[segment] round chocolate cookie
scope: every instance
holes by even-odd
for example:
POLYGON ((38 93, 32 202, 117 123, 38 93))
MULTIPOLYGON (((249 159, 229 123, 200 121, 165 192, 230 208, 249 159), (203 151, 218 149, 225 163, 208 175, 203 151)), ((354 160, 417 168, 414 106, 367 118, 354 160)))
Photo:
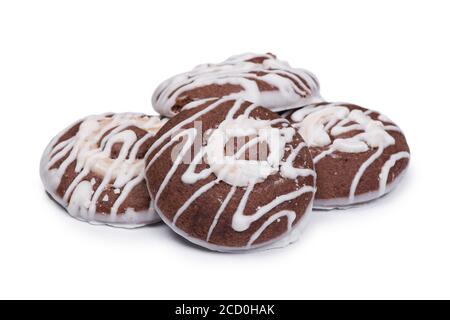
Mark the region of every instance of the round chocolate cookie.
POLYGON ((78 219, 89 222, 127 227, 134 227, 157 222, 159 218, 151 203, 144 177, 144 157, 153 137, 166 121, 158 117, 152 117, 140 114, 125 113, 123 114, 108 114, 88 117, 72 125, 55 137, 46 149, 41 160, 41 178, 49 195, 68 211, 70 215, 78 219))
POLYGON ((153 96, 153 105, 156 111, 165 116, 171 117, 178 113, 189 102, 207 98, 218 98, 228 96, 239 98, 264 106, 273 111, 287 110, 300 106, 323 101, 320 95, 319 83, 316 77, 308 71, 291 67, 288 63, 277 59, 274 54, 258 54, 248 53, 234 56, 219 64, 203 64, 186 73, 180 74, 165 81, 158 87, 153 96))
POLYGON ((295 240, 304 217, 310 212, 315 189, 315 176, 312 159, 305 142, 287 120, 266 109, 242 100, 223 98, 192 103, 166 124, 156 136, 147 154, 146 167, 148 186, 156 209, 165 223, 179 234, 195 244, 214 250, 227 252, 274 246, 283 246, 295 240))
POLYGON ((396 186, 408 167, 410 154, 406 139, 401 130, 390 120, 382 114, 352 104, 342 103, 320 103, 302 108, 296 111, 292 111, 284 114, 298 130, 309 146, 314 162, 317 175, 317 191, 314 202, 314 207, 326 209, 346 207, 376 199, 388 193, 396 186))

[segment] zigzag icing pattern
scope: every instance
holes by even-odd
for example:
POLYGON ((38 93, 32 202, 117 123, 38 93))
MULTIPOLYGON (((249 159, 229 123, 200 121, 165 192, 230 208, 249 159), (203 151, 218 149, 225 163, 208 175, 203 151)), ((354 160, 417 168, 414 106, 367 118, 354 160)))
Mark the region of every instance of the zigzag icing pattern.
MULTIPOLYGON (((360 167, 352 181, 346 205, 355 204, 356 191, 360 181, 366 171, 383 153, 386 148, 397 143, 389 132, 401 132, 400 128, 396 126, 385 115, 379 115, 376 121, 370 115, 375 111, 368 110, 364 112, 358 109, 350 110, 344 103, 323 103, 325 104, 307 106, 292 113, 285 114, 294 122, 293 126, 297 128, 309 147, 326 147, 326 149, 313 158, 316 165, 326 157, 332 156, 335 152, 354 153, 362 153, 371 150, 376 150, 360 167), (336 138, 348 132, 358 132, 351 136, 346 138, 336 138)), ((410 155, 406 150, 392 155, 384 164, 379 174, 379 189, 375 197, 379 197, 388 192, 387 181, 391 169, 400 159, 409 159, 410 155)))
MULTIPOLYGON (((295 168, 293 164, 295 159, 303 149, 307 148, 306 143, 301 143, 293 150, 287 146, 292 142, 295 129, 289 126, 286 120, 280 119, 270 121, 257 119, 250 116, 256 105, 249 106, 244 114, 236 115, 237 111, 241 108, 244 100, 235 100, 231 98, 223 98, 214 102, 173 127, 154 142, 148 153, 149 158, 146 170, 150 170, 163 153, 176 144, 183 138, 183 145, 179 153, 173 161, 172 165, 154 196, 155 206, 159 211, 160 197, 174 176, 186 155, 192 152, 196 138, 201 134, 195 127, 189 128, 182 128, 228 101, 234 101, 234 105, 229 111, 225 119, 209 136, 207 143, 200 148, 187 168, 181 175, 181 182, 185 184, 193 184, 212 176, 216 178, 197 189, 190 197, 177 211, 171 221, 166 221, 176 230, 177 221, 196 200, 219 183, 225 183, 229 185, 229 191, 222 203, 215 214, 206 239, 194 240, 204 246, 209 242, 220 217, 239 188, 245 191, 233 216, 231 228, 236 232, 243 232, 249 229, 250 225, 270 213, 279 205, 298 198, 305 194, 315 192, 315 187, 306 185, 298 188, 287 194, 279 196, 262 206, 251 215, 244 214, 250 195, 257 184, 265 181, 268 176, 279 173, 283 178, 295 180, 301 177, 315 176, 315 172, 311 169, 303 168, 295 168), (263 141, 268 144, 269 153, 266 160, 250 160, 240 159, 240 156, 252 146, 263 141), (250 137, 249 142, 240 148, 233 156, 225 155, 223 151, 227 141, 235 137, 250 137), (207 168, 200 171, 196 169, 201 160, 206 158, 207 168), (272 125, 283 122, 282 128, 276 128, 272 125), (288 155, 283 162, 286 150, 290 150, 288 155)), ((283 210, 270 216, 250 238, 244 249, 250 249, 264 231, 274 222, 283 217, 287 217, 288 224, 286 234, 290 232, 297 216, 296 212, 289 210, 283 210)), ((230 247, 222 250, 227 252, 230 247)), ((182 234, 182 230, 177 231, 182 234)))
POLYGON ((144 182, 145 175, 144 171, 145 163, 142 155, 137 157, 141 147, 153 137, 166 121, 156 117, 150 117, 140 114, 124 113, 122 114, 108 114, 88 117, 71 126, 55 137, 44 152, 41 162, 41 176, 45 186, 50 195, 65 208, 74 217, 91 222, 125 225, 139 225, 153 222, 158 219, 151 205, 145 210, 137 212, 131 207, 121 208, 135 187, 144 182), (61 195, 57 191, 69 169, 75 163, 75 177, 61 195), (100 202, 110 203, 110 195, 104 193, 112 188, 116 199, 111 204, 110 213, 102 214, 97 213, 97 207, 100 202), (132 129, 133 126, 147 133, 140 138, 132 129), (116 145, 121 147, 114 159, 111 155, 116 145), (63 138, 78 125, 77 132, 68 138, 63 138), (92 174, 96 177, 87 180, 92 174))
MULTIPOLYGON (((288 63, 278 60, 273 54, 260 54, 248 53, 234 56, 221 63, 215 64, 203 64, 186 73, 180 74, 165 81, 155 90, 152 101, 155 109, 161 114, 170 117, 176 114, 173 107, 186 98, 190 98, 188 92, 210 86, 220 87, 226 85, 234 86, 232 97, 241 98, 275 111, 291 109, 300 106, 323 101, 320 95, 320 88, 319 83, 315 76, 308 71, 291 67, 288 63), (265 88, 261 88, 260 83, 264 83, 265 88)), ((220 98, 215 95, 210 98, 220 98)))

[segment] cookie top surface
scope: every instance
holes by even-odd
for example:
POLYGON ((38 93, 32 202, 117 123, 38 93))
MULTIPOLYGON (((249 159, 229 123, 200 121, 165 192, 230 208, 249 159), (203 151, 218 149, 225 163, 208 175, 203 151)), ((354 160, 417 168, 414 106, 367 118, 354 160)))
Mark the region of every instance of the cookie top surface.
POLYGON ((286 62, 279 60, 272 54, 260 54, 248 53, 231 57, 222 63, 214 64, 202 64, 190 71, 170 78, 161 84, 154 93, 152 102, 156 111, 165 116, 172 117, 182 109, 184 105, 199 99, 210 98, 217 98, 231 95, 236 98, 241 98, 265 107, 273 111, 286 110, 294 107, 323 101, 320 95, 320 89, 318 80, 311 72, 301 69, 293 68, 286 62))
POLYGON ((109 114, 87 117, 70 126, 53 139, 44 152, 41 162, 41 176, 47 192, 73 216, 82 220, 93 222, 117 224, 146 224, 158 219, 151 205, 150 198, 144 181, 144 160, 145 152, 149 148, 151 139, 166 121, 156 117, 150 117, 142 114, 124 113, 122 114, 109 114))
POLYGON ((264 108, 247 102, 225 98, 217 100, 192 104, 166 124, 157 135, 148 152, 146 169, 149 189, 156 207, 164 221, 175 231, 194 243, 213 250, 224 251, 246 250, 267 245, 286 237, 298 226, 301 219, 310 209, 315 189, 315 174, 311 156, 302 138, 286 120, 264 108))
POLYGON ((305 107, 285 115, 293 124, 308 144, 314 161, 318 177, 315 206, 346 206, 375 199, 388 192, 407 167, 409 162, 409 148, 405 137, 400 129, 387 117, 375 111, 369 110, 353 104, 343 103, 321 103, 305 107))

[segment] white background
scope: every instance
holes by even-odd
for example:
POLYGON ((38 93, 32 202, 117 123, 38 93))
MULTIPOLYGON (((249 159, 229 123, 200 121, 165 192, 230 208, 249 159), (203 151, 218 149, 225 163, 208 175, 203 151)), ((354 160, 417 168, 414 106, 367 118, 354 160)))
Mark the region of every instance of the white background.
POLYGON ((0 216, 0 298, 247 298, 251 299, 348 298, 450 298, 449 132, 450 12, 448 1, 238 1, 1 1, 0 6, 0 216), (132 231, 94 226, 71 219, 47 198, 40 181, 38 170, 41 153, 51 138, 73 121, 86 115, 111 111, 135 111, 151 113, 151 92, 162 80, 204 62, 219 62, 231 55, 248 51, 273 52, 294 66, 311 69, 321 81, 323 96, 329 100, 348 101, 382 111, 400 125, 406 134, 412 151, 412 165, 401 186, 387 198, 357 209, 339 212, 315 213, 299 242, 285 249, 244 255, 231 255, 211 253, 186 244, 161 225, 132 231))

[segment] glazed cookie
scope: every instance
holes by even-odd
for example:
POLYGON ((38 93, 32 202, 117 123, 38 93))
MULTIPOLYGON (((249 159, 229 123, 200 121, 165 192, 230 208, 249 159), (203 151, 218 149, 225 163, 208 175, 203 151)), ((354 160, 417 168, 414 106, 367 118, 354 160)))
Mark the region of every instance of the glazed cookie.
POLYGON ((308 106, 293 112, 284 114, 307 142, 314 161, 317 174, 317 191, 314 203, 315 208, 326 208, 346 207, 376 199, 390 192, 397 184, 407 169, 410 155, 406 139, 401 130, 390 120, 382 114, 352 104, 342 103, 322 103, 308 106))
POLYGON ((171 117, 178 113, 187 103, 204 98, 217 98, 231 95, 236 98, 241 98, 263 106, 273 111, 287 110, 300 106, 323 101, 319 91, 319 82, 313 74, 306 70, 293 68, 288 63, 278 60, 274 54, 257 54, 249 53, 231 57, 220 64, 203 64, 189 72, 178 75, 165 81, 158 87, 153 96, 153 105, 156 111, 165 116, 171 117))
POLYGON ((157 210, 164 222, 179 234, 195 244, 217 251, 231 252, 271 246, 283 246, 295 240, 303 220, 310 211, 315 190, 315 174, 311 157, 305 142, 288 121, 266 109, 250 103, 230 98, 193 102, 165 125, 157 135, 147 154, 146 167, 148 186, 157 210))
POLYGON ((41 162, 41 177, 48 194, 62 206, 75 218, 93 223, 106 224, 128 227, 134 227, 156 222, 160 219, 152 206, 144 178, 144 158, 146 151, 150 146, 151 139, 166 121, 158 117, 150 117, 142 114, 124 113, 122 114, 110 114, 88 117, 69 127, 53 139, 44 152, 41 162))

